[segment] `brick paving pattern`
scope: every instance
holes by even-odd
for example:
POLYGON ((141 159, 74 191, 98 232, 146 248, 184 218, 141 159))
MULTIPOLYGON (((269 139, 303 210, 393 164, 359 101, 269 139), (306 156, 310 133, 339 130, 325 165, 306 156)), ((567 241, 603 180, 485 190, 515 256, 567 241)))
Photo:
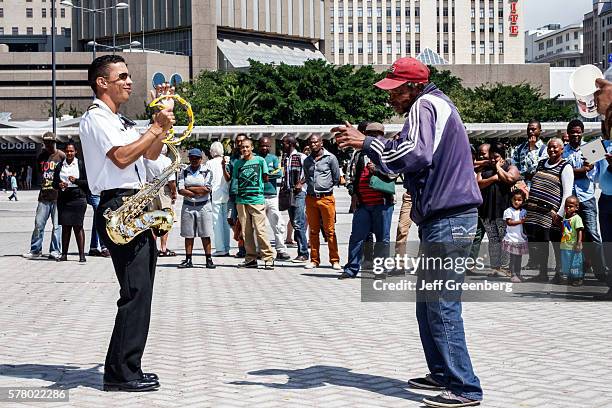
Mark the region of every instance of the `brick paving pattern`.
MULTIPOLYGON (((158 372, 162 386, 157 392, 137 394, 102 392, 102 366, 114 319, 118 289, 110 259, 88 258, 87 265, 78 265, 74 240, 69 262, 59 263, 48 260, 25 260, 18 255, 28 250, 36 203, 34 192, 20 192, 20 202, 14 204, 0 191, 0 279, 3 291, 0 300, 0 386, 59 387, 70 389, 70 406, 99 407, 142 405, 153 407, 419 407, 421 398, 432 393, 408 389, 406 380, 427 372, 418 334, 413 303, 361 303, 359 279, 340 282, 327 262, 327 251, 322 252, 323 267, 310 272, 290 264, 272 271, 236 269, 237 259, 216 257, 217 270, 205 270, 201 248, 196 245, 196 269, 182 270, 175 268, 184 252, 178 228, 172 230, 169 247, 180 253, 178 258, 160 258, 156 277, 151 327, 143 364, 145 371, 158 372)), ((548 299, 539 302, 507 303, 464 303, 464 316, 469 349, 485 393, 484 407, 612 407, 612 374, 609 363, 612 326, 612 303, 568 302, 548 299)), ((337 225, 341 257, 345 260, 351 220, 346 192, 338 189, 339 212, 337 225)), ((66 402, 53 404, 30 403, 19 406, 66 406, 66 402)), ((91 212, 89 208, 85 223, 88 243, 91 212)), ((49 231, 47 227, 44 250, 48 249, 49 231)))

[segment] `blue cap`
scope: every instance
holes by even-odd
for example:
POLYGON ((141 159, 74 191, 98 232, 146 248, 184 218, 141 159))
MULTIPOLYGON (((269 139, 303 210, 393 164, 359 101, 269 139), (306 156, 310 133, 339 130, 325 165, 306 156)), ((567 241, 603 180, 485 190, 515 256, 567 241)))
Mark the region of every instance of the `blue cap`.
POLYGON ((197 148, 192 148, 194 149, 190 149, 188 153, 188 156, 200 157, 201 159, 202 155, 202 151, 201 150, 197 148))

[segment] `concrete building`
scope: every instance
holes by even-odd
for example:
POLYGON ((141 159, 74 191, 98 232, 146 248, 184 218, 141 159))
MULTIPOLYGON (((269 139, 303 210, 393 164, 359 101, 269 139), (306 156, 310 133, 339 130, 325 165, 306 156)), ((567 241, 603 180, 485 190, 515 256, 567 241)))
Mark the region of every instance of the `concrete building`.
MULTIPOLYGON (((193 76, 203 69, 238 69, 248 67, 248 58, 266 62, 299 64, 310 58, 324 58, 324 4, 323 0, 128 0, 129 10, 109 10, 96 14, 96 42, 112 46, 113 31, 116 31, 116 44, 127 44, 135 40, 140 41, 145 49, 154 49, 190 56, 193 76)), ((76 8, 73 12, 73 49, 82 51, 94 36, 92 15, 76 8)), ((111 0, 99 0, 96 7, 109 7, 111 0)), ((92 8, 92 0, 83 0, 81 4, 92 8)))
MULTIPOLYGON (((32 53, 16 53, 0 54, 3 63, 0 72, 0 112, 10 112, 12 120, 47 120, 51 115, 51 54, 46 52, 32 53)), ((156 77, 173 78, 189 78, 189 58, 185 56, 149 53, 133 53, 125 52, 121 55, 127 60, 134 85, 130 101, 122 109, 122 113, 134 118, 144 113, 144 104, 147 97, 147 93, 156 77)), ((57 104, 63 114, 84 112, 93 99, 93 93, 87 82, 87 70, 91 60, 91 53, 57 53, 57 104)))
POLYGON ((513 0, 447 0, 431 1, 409 0, 331 0, 327 3, 328 11, 325 36, 331 44, 325 49, 328 59, 337 64, 379 64, 386 65, 403 56, 417 56, 428 47, 450 64, 524 64, 523 45, 523 3, 513 0))
MULTIPOLYGON (((51 0, 10 0, 8 1, 0 1, 0 44, 8 44, 9 51, 26 52, 51 51, 51 0)), ((70 10, 60 4, 59 0, 56 3, 56 31, 57 51, 70 51, 71 26, 72 24, 70 10)))
POLYGON ((603 70, 607 69, 609 65, 608 59, 608 55, 612 54, 612 0, 593 0, 593 10, 584 15, 583 25, 584 31, 583 64, 595 64, 603 70))
POLYGON ((530 30, 525 33, 525 60, 529 63, 548 63, 553 67, 576 67, 580 66, 582 62, 583 42, 583 27, 581 23, 566 26, 561 28, 559 25, 550 25, 533 30, 530 30))

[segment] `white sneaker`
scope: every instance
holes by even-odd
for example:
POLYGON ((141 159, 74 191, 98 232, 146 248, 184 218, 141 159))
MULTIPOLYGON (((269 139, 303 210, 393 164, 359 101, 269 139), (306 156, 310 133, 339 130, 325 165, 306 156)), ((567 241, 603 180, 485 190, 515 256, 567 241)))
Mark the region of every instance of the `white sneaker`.
POLYGON ((42 253, 35 253, 30 252, 22 254, 22 257, 28 259, 32 259, 39 258, 43 256, 42 253))
POLYGON ((332 269, 337 270, 342 270, 342 268, 340 264, 341 263, 336 262, 332 264, 332 269))
POLYGON ((58 252, 54 251, 49 254, 49 259, 57 259, 61 257, 61 254, 58 252))
POLYGON ((304 267, 306 269, 315 269, 319 266, 318 265, 312 262, 308 262, 304 267))

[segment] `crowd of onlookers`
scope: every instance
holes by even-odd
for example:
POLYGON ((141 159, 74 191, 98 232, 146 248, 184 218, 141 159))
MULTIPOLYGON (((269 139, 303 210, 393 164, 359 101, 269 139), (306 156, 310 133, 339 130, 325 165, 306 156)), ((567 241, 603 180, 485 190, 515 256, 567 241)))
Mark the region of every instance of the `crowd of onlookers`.
MULTIPOLYGON (((488 238, 488 253, 492 270, 490 276, 508 276, 515 282, 522 282, 521 270, 522 255, 530 256, 526 268, 536 269, 538 274, 532 281, 548 282, 549 253, 551 243, 555 257, 553 283, 582 285, 586 270, 591 269, 597 279, 604 281, 609 277, 611 256, 606 257, 606 246, 612 239, 612 189, 611 154, 596 163, 588 163, 579 148, 586 143, 582 139, 584 125, 579 119, 568 122, 566 135, 563 139, 553 138, 544 143, 540 138, 541 123, 533 119, 527 127, 527 139, 513 149, 512 155, 507 155, 509 148, 500 142, 482 144, 473 151, 475 171, 484 202, 479 209, 479 220, 478 229, 471 256, 478 254, 480 242, 485 232, 488 238), (596 183, 601 189, 600 199, 596 198, 596 183)), ((604 145, 609 154, 612 150, 607 130, 602 129, 604 145)))
MULTIPOLYGON (((295 137, 287 135, 280 142, 282 154, 277 157, 273 141, 265 136, 256 143, 240 133, 234 140, 232 152, 226 156, 223 144, 214 141, 207 155, 196 147, 188 151, 189 164, 168 182, 150 209, 170 208, 183 196, 179 232, 185 240, 185 257, 178 265, 179 269, 193 267, 194 238, 200 237, 205 252, 207 268, 215 268, 213 257, 230 257, 230 240, 236 240, 239 249, 233 256, 245 259, 238 267, 255 268, 262 259, 264 268, 273 269, 275 261, 293 262, 311 270, 320 266, 320 236, 328 244, 331 268, 340 271, 339 279, 353 278, 360 272, 365 242, 375 241, 387 249, 391 241, 391 219, 394 211, 397 175, 383 173, 362 151, 342 152, 349 157, 342 162, 324 146, 320 136, 310 136, 302 151, 295 137), (345 184, 351 199, 352 226, 346 261, 342 266, 335 232, 336 208, 334 188, 345 184), (289 248, 297 248, 294 256, 289 255, 289 248)), ((570 121, 564 139, 552 138, 545 143, 540 136, 541 124, 533 119, 527 126, 527 139, 514 146, 495 141, 473 148, 474 172, 483 198, 472 256, 478 256, 483 236, 487 235, 490 276, 507 276, 514 282, 522 282, 523 256, 528 256, 527 267, 538 271, 535 281, 548 281, 548 255, 551 242, 555 253, 554 282, 581 285, 589 268, 599 280, 605 280, 610 266, 602 242, 612 241, 610 156, 596 163, 585 162, 580 150, 585 125, 579 120, 570 121), (596 182, 600 184, 601 194, 598 204, 595 193, 596 182)), ((45 149, 39 158, 43 178, 30 250, 25 257, 41 257, 44 226, 50 217, 55 227, 50 248, 51 257, 66 261, 71 230, 76 238, 80 261, 85 263, 83 220, 87 203, 95 208, 99 198, 89 193, 83 163, 78 160, 75 144, 69 143, 63 152, 55 148, 55 136, 49 132, 43 138, 45 149)), ((404 192, 396 235, 396 253, 404 254, 410 223, 411 200, 409 192, 404 192)), ((171 159, 163 154, 156 161, 147 160, 147 180, 151 181, 170 165, 171 159)), ((374 122, 363 122, 358 129, 366 135, 385 137, 384 125, 374 122)), ((89 256, 109 256, 93 227, 89 256)), ((167 247, 167 235, 160 238, 159 257, 177 256, 175 252, 167 247)), ((16 195, 15 178, 7 168, 3 174, 16 195)), ((604 144, 610 152, 610 142, 604 129, 604 144)))

